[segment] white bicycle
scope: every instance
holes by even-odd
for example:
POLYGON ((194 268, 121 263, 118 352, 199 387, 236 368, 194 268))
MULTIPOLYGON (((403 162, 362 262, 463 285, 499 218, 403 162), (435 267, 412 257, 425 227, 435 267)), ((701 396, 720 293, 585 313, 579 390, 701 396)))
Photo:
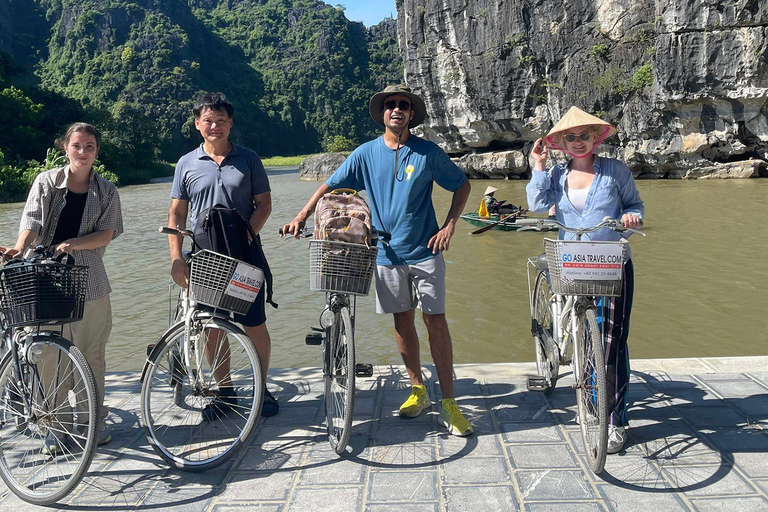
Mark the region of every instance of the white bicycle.
POLYGON ((603 472, 607 451, 608 425, 609 418, 603 333, 597 319, 597 298, 620 296, 622 288, 622 274, 627 241, 582 241, 583 235, 605 228, 620 232, 640 232, 623 226, 620 220, 606 218, 596 226, 589 228, 570 228, 553 219, 519 219, 518 223, 535 226, 554 226, 577 235, 575 241, 544 239, 545 253, 534 259, 528 259, 527 269, 531 315, 531 330, 535 341, 537 377, 528 378, 528 390, 550 393, 556 385, 561 364, 571 364, 577 397, 578 417, 589 467, 596 474, 603 472))

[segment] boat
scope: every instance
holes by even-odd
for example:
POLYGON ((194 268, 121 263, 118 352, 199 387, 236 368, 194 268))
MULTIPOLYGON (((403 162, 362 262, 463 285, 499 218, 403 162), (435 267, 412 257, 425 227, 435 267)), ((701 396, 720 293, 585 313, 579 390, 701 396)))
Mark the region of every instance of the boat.
POLYGON ((516 218, 529 218, 526 216, 521 216, 500 221, 499 215, 493 214, 489 216, 481 216, 476 212, 468 212, 459 217, 473 225, 481 228, 496 223, 492 230, 508 231, 531 231, 540 232, 557 230, 559 228, 552 226, 539 226, 521 225, 516 223, 516 218))

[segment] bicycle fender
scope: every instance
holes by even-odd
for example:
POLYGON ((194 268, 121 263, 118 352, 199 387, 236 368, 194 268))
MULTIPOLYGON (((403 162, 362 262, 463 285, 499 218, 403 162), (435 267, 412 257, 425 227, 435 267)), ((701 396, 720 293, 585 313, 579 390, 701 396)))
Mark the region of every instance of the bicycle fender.
POLYGON ((181 320, 168 329, 161 338, 155 345, 149 355, 148 355, 142 370, 139 383, 143 384, 146 375, 153 361, 169 337, 179 329, 184 327, 184 320, 181 320))

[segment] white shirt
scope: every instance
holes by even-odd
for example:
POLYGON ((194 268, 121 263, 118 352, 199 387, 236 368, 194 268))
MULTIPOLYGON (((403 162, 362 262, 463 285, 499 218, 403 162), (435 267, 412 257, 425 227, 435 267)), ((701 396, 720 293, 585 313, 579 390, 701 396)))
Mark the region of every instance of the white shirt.
POLYGON ((589 187, 581 189, 573 189, 566 186, 566 192, 569 200, 573 206, 579 214, 583 213, 588 193, 590 189, 589 187))

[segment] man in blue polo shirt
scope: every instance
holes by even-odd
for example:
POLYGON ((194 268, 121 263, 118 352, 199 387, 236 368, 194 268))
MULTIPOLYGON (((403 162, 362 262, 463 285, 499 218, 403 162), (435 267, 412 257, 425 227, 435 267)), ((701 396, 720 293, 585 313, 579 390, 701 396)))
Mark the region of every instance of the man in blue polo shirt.
POLYGON ((415 307, 421 309, 428 332, 432 357, 436 368, 442 396, 440 419, 452 434, 462 436, 472 434, 472 427, 459 410, 454 398, 452 344, 445 315, 445 263, 441 252, 447 250, 458 219, 466 203, 470 190, 470 185, 465 175, 438 146, 431 142, 410 134, 410 129, 422 123, 426 116, 426 108, 422 99, 403 85, 394 85, 373 96, 369 105, 370 113, 374 120, 386 128, 382 136, 357 148, 327 181, 316 192, 291 223, 284 226, 284 233, 297 235, 322 196, 336 188, 367 190, 374 227, 392 234, 390 243, 379 247, 376 276, 376 310, 382 314, 393 314, 397 342, 412 384, 411 394, 399 409, 399 416, 413 418, 431 406, 420 368, 419 342, 415 325, 415 307), (443 225, 439 227, 432 201, 433 182, 453 193, 451 208, 443 225))
MULTIPOLYGON (((236 209, 250 224, 257 238, 250 243, 251 263, 265 270, 267 279, 247 315, 235 315, 235 320, 241 324, 258 352, 262 367, 262 378, 266 380, 271 350, 271 341, 266 325, 264 289, 270 302, 271 278, 258 235, 271 212, 271 194, 268 179, 260 159, 254 151, 230 142, 229 136, 233 123, 234 106, 220 93, 198 95, 194 101, 193 110, 195 126, 205 140, 198 148, 183 156, 177 163, 171 194, 172 202, 169 212, 168 226, 174 228, 186 226, 188 214, 191 210, 190 229, 196 233, 198 215, 217 204, 236 209)), ((232 386, 223 384, 228 375, 220 379, 218 397, 202 410, 203 420, 211 420, 231 412, 237 403, 236 393, 232 386)), ((188 267, 182 258, 182 238, 171 234, 169 241, 172 264, 172 276, 175 283, 183 287, 188 287, 188 267)), ((278 413, 278 403, 263 384, 265 392, 261 416, 272 416, 278 413)))

